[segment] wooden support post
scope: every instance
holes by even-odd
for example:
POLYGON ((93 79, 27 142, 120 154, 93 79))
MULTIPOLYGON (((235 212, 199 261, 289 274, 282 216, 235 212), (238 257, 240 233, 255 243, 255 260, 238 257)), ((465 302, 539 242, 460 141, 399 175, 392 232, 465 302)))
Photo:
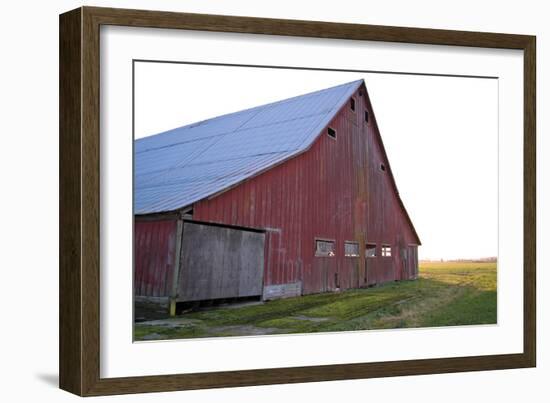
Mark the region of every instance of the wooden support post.
POLYGON ((176 244, 174 262, 174 266, 172 283, 172 287, 169 304, 169 316, 176 316, 176 307, 178 292, 179 281, 181 266, 182 234, 183 236, 183 221, 181 218, 177 220, 176 235, 176 244))

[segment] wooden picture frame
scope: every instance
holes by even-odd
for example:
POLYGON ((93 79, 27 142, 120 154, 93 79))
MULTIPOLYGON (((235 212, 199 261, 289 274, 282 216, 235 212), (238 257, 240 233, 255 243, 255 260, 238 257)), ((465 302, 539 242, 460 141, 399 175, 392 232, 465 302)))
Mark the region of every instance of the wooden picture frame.
POLYGON ((366 25, 240 17, 87 7, 82 7, 60 15, 60 297, 60 388, 84 396, 289 383, 487 370, 532 367, 536 365, 536 216, 536 159, 535 125, 536 117, 536 41, 534 36, 366 25), (99 99, 99 37, 101 25, 160 28, 360 40, 523 50, 523 83, 524 199, 523 292, 524 300, 523 353, 495 355, 281 368, 117 378, 100 378, 99 253, 100 238, 99 213, 100 196, 99 99))

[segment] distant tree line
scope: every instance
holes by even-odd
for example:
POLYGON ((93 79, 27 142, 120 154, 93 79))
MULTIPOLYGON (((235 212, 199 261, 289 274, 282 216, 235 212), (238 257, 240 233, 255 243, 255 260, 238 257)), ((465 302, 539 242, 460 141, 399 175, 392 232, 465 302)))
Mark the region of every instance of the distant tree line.
POLYGON ((482 263, 497 262, 497 257, 482 257, 484 258, 470 259, 423 259, 419 261, 421 262, 439 262, 460 263, 482 263))

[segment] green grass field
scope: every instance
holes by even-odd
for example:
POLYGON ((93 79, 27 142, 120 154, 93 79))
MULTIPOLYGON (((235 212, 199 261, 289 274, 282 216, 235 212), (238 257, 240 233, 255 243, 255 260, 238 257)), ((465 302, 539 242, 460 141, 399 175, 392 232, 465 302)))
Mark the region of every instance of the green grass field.
POLYGON ((134 334, 135 340, 148 340, 205 337, 341 331, 485 324, 495 324, 497 318, 496 263, 437 263, 421 263, 419 280, 395 282, 375 287, 341 292, 311 295, 237 307, 228 306, 184 314, 174 318, 135 323, 134 334))

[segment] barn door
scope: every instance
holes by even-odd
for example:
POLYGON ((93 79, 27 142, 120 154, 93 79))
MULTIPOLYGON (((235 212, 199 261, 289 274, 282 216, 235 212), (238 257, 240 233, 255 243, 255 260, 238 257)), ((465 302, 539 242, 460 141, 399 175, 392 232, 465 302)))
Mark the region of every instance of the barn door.
POLYGON ((403 247, 398 250, 400 250, 401 264, 401 273, 400 280, 406 279, 410 279, 411 277, 410 260, 410 248, 406 247, 403 247))
POLYGON ((182 254, 177 301, 193 301, 256 296, 261 296, 263 291, 264 253, 265 233, 255 231, 186 221, 183 228, 182 245, 182 254))
POLYGON ((372 243, 367 243, 365 247, 365 284, 370 285, 374 284, 376 282, 375 277, 375 268, 377 253, 378 253, 377 249, 376 244, 372 243))
POLYGON ((407 264, 409 276, 410 279, 416 279, 418 276, 418 265, 417 246, 413 245, 409 245, 408 248, 408 257, 407 264))
POLYGON ((337 260, 335 255, 336 249, 336 241, 329 239, 315 239, 315 256, 311 270, 304 280, 306 293, 313 293, 331 291, 335 289, 336 284, 339 280, 338 275, 337 260))

